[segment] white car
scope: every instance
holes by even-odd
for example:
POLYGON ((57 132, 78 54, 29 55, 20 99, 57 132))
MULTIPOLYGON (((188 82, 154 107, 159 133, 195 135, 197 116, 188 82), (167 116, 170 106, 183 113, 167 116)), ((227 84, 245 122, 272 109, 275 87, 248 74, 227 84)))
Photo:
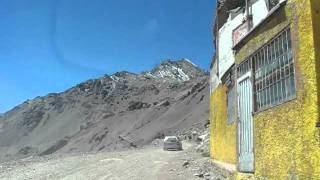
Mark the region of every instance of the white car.
POLYGON ((164 139, 164 143, 163 150, 182 150, 182 143, 179 139, 178 137, 174 136, 166 136, 164 139))

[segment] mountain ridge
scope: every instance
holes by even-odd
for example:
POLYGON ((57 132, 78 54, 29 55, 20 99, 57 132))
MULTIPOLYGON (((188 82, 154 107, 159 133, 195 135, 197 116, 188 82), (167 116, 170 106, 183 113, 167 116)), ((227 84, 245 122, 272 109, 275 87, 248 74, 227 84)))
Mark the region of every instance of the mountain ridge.
POLYGON ((150 71, 138 74, 122 71, 96 79, 91 79, 76 85, 61 93, 50 93, 45 96, 26 101, 0 116, 0 157, 24 156, 36 154, 43 155, 58 152, 66 153, 73 152, 85 152, 105 150, 114 150, 132 147, 122 138, 134 139, 134 144, 140 146, 151 142, 154 138, 166 134, 175 134, 179 131, 190 131, 194 123, 199 123, 195 128, 202 127, 207 121, 208 97, 208 74, 187 60, 180 61, 164 61, 150 71))

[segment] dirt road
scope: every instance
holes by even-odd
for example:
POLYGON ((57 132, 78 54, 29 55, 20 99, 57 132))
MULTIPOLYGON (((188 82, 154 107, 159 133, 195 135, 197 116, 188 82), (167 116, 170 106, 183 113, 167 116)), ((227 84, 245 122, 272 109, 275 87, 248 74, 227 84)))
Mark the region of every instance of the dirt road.
MULTIPOLYGON (((72 179, 79 180, 77 179, 108 180, 150 180, 157 179, 161 180, 172 179, 179 179, 183 180, 188 179, 199 179, 194 175, 198 170, 195 165, 200 162, 193 161, 193 159, 201 159, 201 155, 191 152, 188 144, 184 151, 164 151, 159 147, 150 147, 141 149, 118 152, 110 152, 93 154, 61 156, 51 156, 43 158, 31 158, 18 161, 0 164, 0 179, 72 179), (194 167, 183 166, 183 165, 187 160, 194 167)), ((210 178, 214 179, 212 173, 210 178)))

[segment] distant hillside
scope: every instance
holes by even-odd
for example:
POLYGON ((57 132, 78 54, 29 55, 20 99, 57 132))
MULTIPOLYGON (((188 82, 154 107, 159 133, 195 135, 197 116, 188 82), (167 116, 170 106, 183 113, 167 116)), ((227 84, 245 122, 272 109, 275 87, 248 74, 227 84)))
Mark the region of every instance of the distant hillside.
POLYGON ((203 128, 208 119, 209 98, 208 93, 208 75, 188 60, 184 59, 179 61, 165 61, 157 66, 153 70, 139 74, 132 73, 123 71, 79 84, 61 93, 53 93, 27 101, 0 116, 0 154, 2 160, 14 157, 22 157, 32 155, 44 155, 59 152, 63 153, 74 152, 83 152, 113 150, 148 144, 155 138, 165 135, 189 132, 195 129, 203 128))

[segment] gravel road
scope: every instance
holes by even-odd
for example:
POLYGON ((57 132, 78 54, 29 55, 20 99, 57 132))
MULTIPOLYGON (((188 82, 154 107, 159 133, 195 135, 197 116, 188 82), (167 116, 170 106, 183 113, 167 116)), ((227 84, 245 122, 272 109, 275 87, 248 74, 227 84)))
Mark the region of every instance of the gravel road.
MULTIPOLYGON (((161 180, 172 179, 182 180, 191 179, 202 179, 193 174, 203 170, 198 166, 203 160, 207 161, 209 158, 204 158, 199 154, 191 151, 191 145, 187 143, 184 143, 184 151, 163 151, 161 147, 148 147, 140 149, 117 152, 106 152, 93 154, 71 155, 58 155, 43 157, 34 157, 0 164, 0 179, 15 179, 19 180, 32 179, 56 179, 77 180, 81 179, 104 180, 150 180, 157 179, 161 180), (183 166, 184 162, 188 162, 188 166, 183 166)), ((212 173, 208 179, 224 179, 212 173)))

